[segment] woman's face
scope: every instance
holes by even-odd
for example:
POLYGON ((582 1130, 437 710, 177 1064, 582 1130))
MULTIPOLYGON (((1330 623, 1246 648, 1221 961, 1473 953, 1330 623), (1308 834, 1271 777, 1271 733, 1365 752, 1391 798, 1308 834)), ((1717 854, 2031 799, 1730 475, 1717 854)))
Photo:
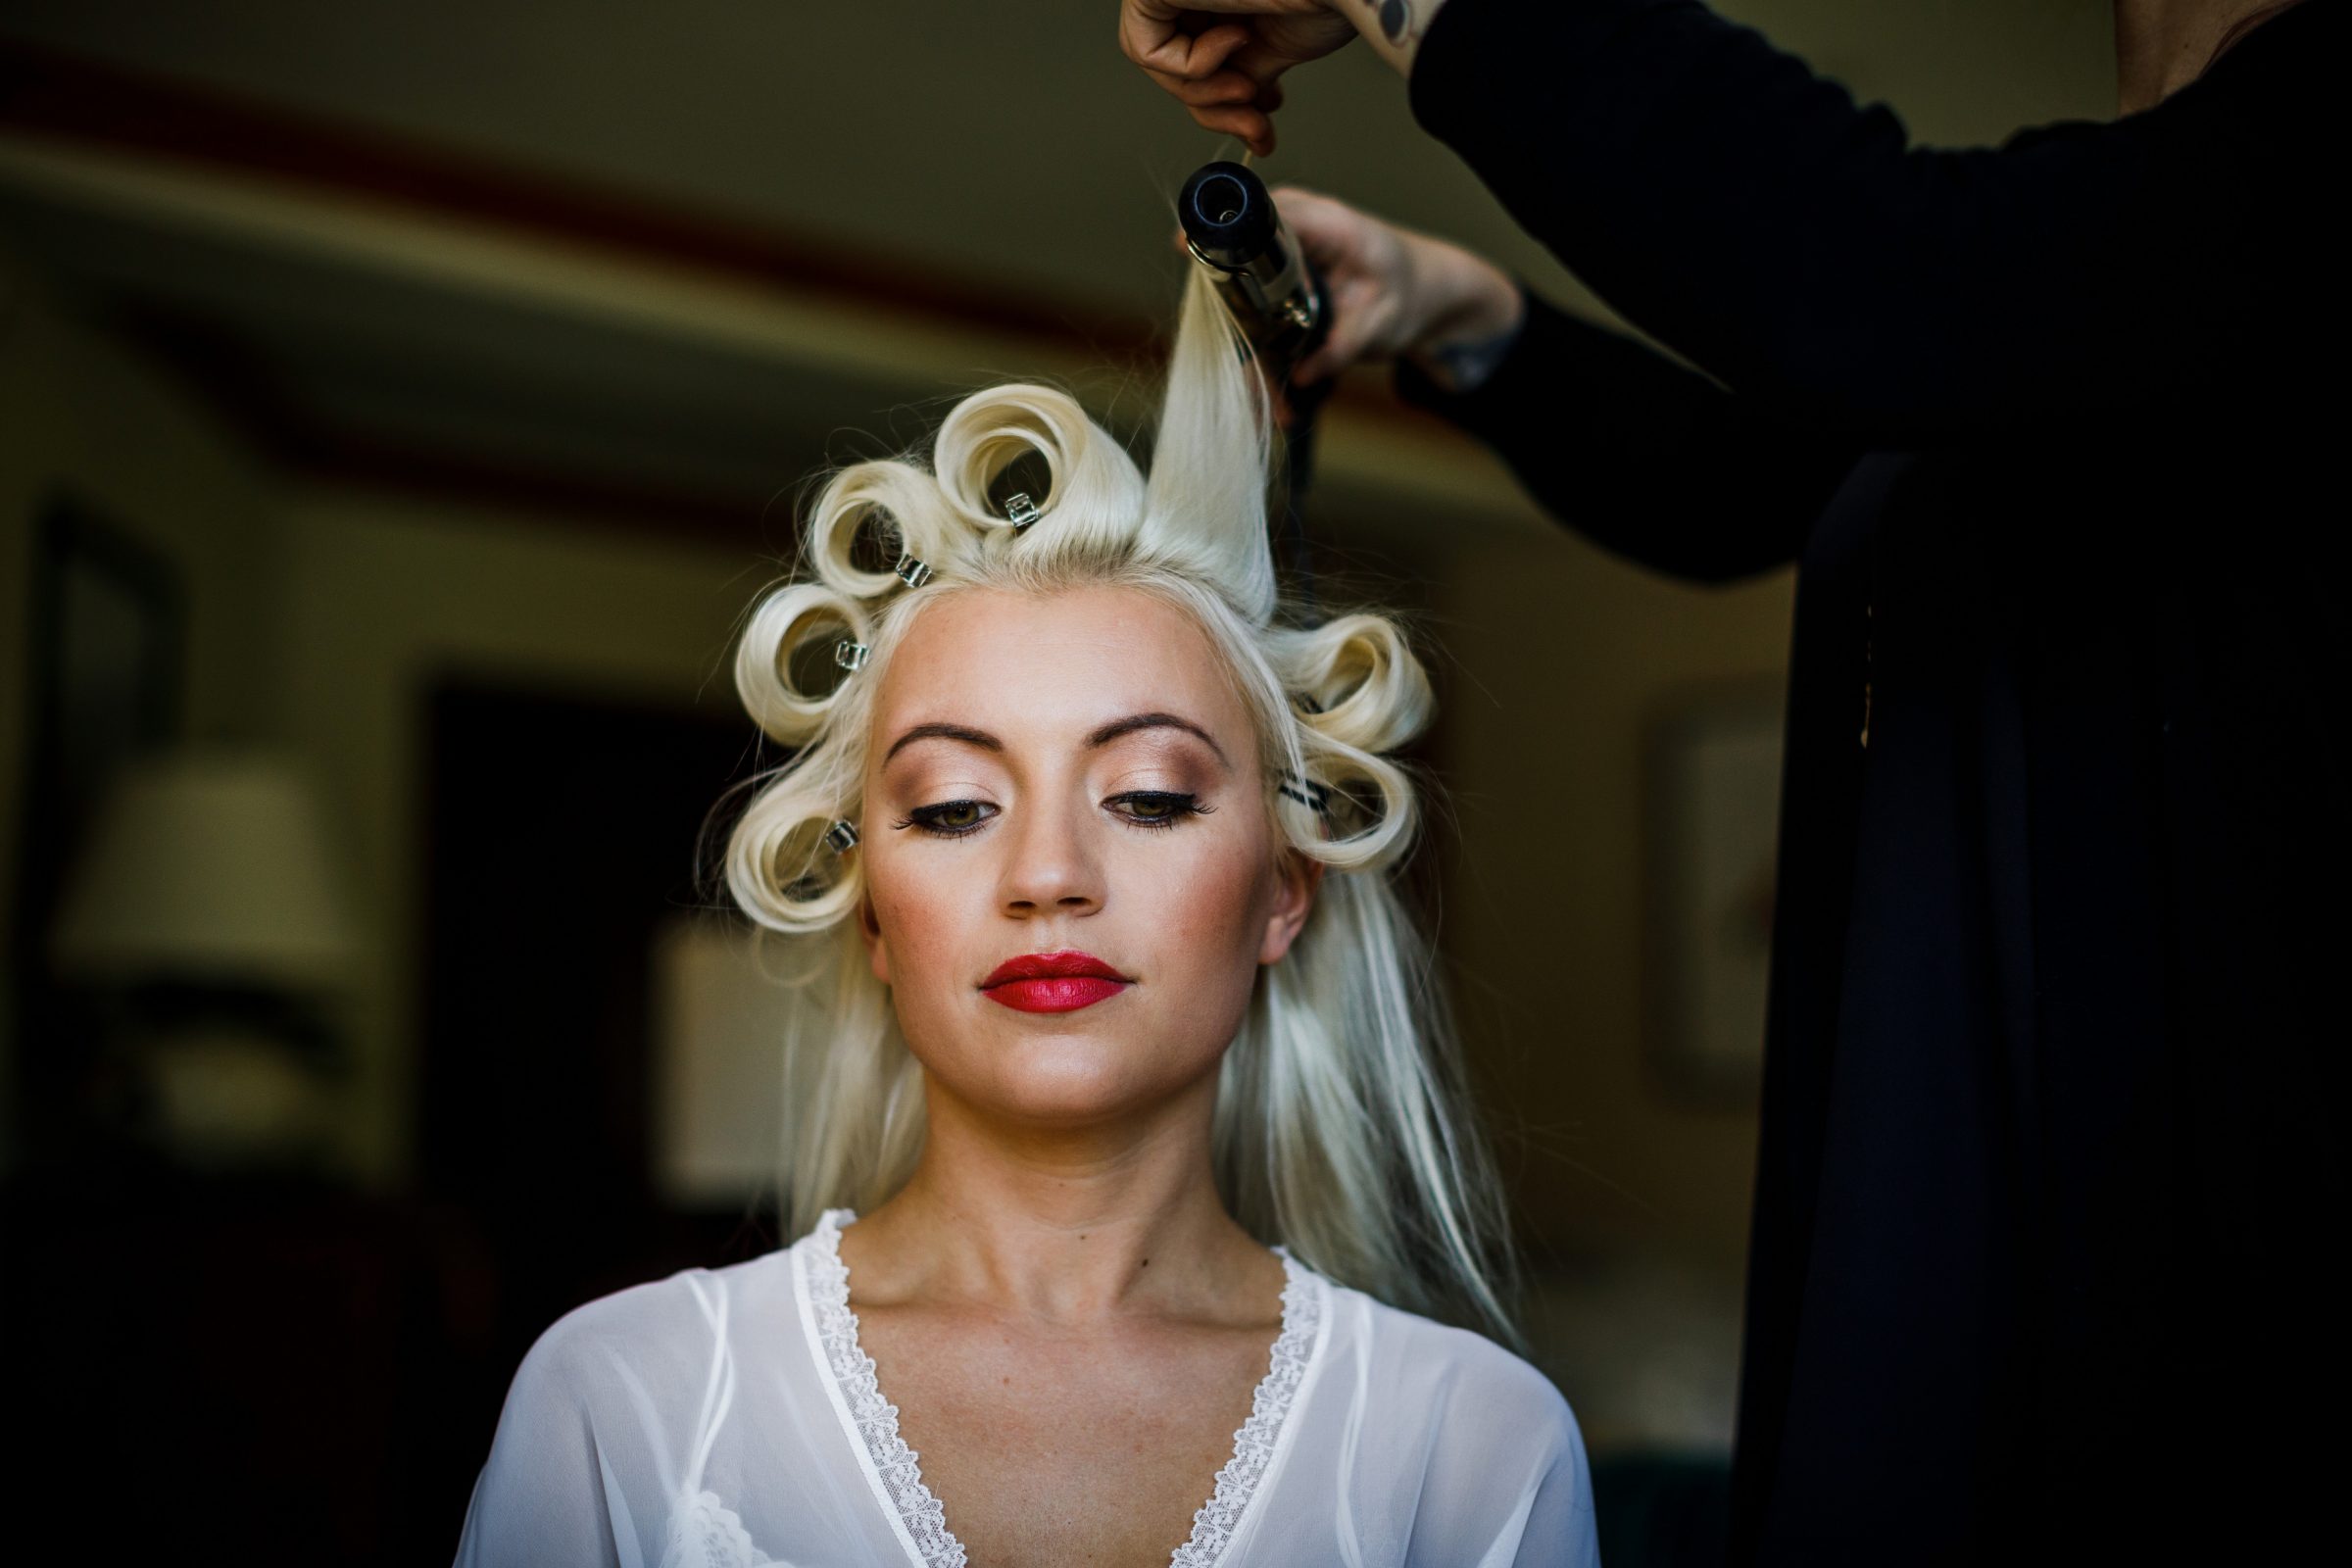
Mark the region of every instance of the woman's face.
POLYGON ((862 920, 875 975, 889 984, 907 1043, 936 1084, 976 1106, 1028 1123, 1077 1124, 1143 1110, 1212 1073, 1242 1021, 1258 966, 1281 958, 1306 916, 1317 869, 1280 845, 1269 817, 1254 727, 1209 638, 1187 612, 1140 590, 1100 586, 1036 597, 999 590, 960 590, 923 608, 891 659, 875 707, 860 842, 867 905, 862 920))

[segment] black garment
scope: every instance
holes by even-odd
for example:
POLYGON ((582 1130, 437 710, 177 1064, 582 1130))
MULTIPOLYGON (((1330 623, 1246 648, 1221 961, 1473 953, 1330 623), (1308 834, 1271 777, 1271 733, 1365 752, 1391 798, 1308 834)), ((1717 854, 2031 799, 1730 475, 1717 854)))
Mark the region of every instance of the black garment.
POLYGON ((1776 1564, 2108 1562, 2132 1549, 2274 1562, 2328 1510, 2352 1417, 2336 1250, 2348 1194, 2342 971, 2352 786, 2336 562, 2347 331, 2335 234, 2348 162, 2335 83, 2352 56, 2340 0, 2311 0, 2258 26, 2194 83, 2147 114, 2026 132, 1998 150, 1914 150, 1899 122, 1690 0, 1451 0, 1431 24, 1409 83, 1412 108, 1581 278, 1706 376, 1530 299, 1524 334, 1487 384, 1456 397, 1400 365, 1398 392, 1483 437, 1566 524, 1659 571, 1714 582, 1798 562, 1779 897, 1734 1506, 1737 1558, 1776 1564))

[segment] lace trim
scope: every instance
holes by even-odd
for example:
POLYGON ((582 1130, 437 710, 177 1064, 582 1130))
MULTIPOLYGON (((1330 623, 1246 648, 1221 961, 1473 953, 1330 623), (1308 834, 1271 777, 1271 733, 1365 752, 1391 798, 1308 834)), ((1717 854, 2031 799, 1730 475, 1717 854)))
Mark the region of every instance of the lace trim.
POLYGON ((739 1517, 714 1494, 705 1490, 696 1494, 672 1518, 661 1568, 760 1568, 775 1561, 752 1542, 739 1517))
POLYGON ((1207 1568, 1221 1557, 1271 1461, 1287 1416, 1307 1368, 1321 1320, 1322 1298, 1313 1279, 1283 1246, 1276 1248, 1287 1273, 1282 1298, 1282 1327, 1271 1348, 1269 1370, 1255 1389, 1250 1416, 1236 1433, 1233 1458, 1217 1473, 1212 1496, 1196 1514, 1191 1538, 1170 1558, 1170 1568, 1207 1568))
POLYGON ((945 1524, 944 1508, 920 1478, 916 1455, 900 1436, 897 1407, 886 1400, 878 1388, 875 1363, 858 1346, 857 1316, 848 1303, 848 1272, 837 1251, 841 1222, 856 1217, 850 1209, 825 1210, 815 1227, 808 1268, 810 1295, 826 1358, 872 1461, 899 1515, 928 1568, 965 1568, 966 1552, 945 1524))
MULTIPOLYGON (((966 1568, 966 1551, 945 1525, 944 1508, 920 1478, 916 1455, 899 1434, 897 1409, 880 1395, 874 1362, 858 1346, 857 1316, 848 1303, 848 1272, 838 1253, 840 1226, 856 1216, 847 1208, 824 1211, 812 1233, 808 1274, 820 1342, 873 1464, 927 1568, 966 1568)), ((1311 1274, 1283 1246, 1276 1249, 1286 1270, 1281 1329, 1271 1348, 1269 1370, 1254 1389, 1251 1413, 1235 1435, 1233 1455, 1217 1474, 1210 1499, 1196 1512, 1191 1536, 1170 1557, 1170 1568, 1210 1568, 1222 1555, 1274 1455, 1284 1424, 1308 1366, 1322 1317, 1322 1297, 1311 1274)))

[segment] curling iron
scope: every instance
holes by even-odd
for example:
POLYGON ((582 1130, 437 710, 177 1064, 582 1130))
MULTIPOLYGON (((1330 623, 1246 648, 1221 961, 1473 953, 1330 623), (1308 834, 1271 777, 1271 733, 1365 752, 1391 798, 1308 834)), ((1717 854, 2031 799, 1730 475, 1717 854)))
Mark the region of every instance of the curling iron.
POLYGON ((1288 373, 1328 334, 1329 317, 1320 281, 1259 177, 1245 165, 1216 161, 1198 170, 1187 180, 1178 198, 1179 218, 1191 255, 1209 276, 1256 357, 1287 387, 1288 373))
POLYGON ((1293 418, 1285 430, 1287 494, 1282 532, 1298 589, 1311 600, 1311 571, 1299 506, 1310 473, 1315 414, 1337 378, 1328 376, 1305 388, 1291 385, 1289 375, 1328 335, 1331 312, 1321 281, 1258 175, 1243 165, 1223 160, 1202 166, 1187 179, 1177 199, 1178 219, 1194 263, 1207 274, 1254 358, 1288 402, 1293 418))

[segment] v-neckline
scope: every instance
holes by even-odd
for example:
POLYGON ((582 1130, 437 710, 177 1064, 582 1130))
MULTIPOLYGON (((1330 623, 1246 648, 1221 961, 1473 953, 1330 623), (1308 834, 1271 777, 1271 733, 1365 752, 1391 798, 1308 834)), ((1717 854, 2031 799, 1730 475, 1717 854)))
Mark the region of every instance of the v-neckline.
MULTIPOLYGON (((921 1478, 916 1454, 900 1435, 897 1408, 881 1395, 874 1362, 859 1344, 858 1318, 849 1303, 848 1270, 838 1251, 840 1229, 857 1218, 850 1208, 825 1210, 806 1241, 800 1277, 803 1325, 820 1377, 863 1473, 914 1568, 966 1568, 966 1551, 947 1524, 943 1506, 921 1478)), ((1277 1245, 1286 1273, 1280 1329, 1270 1348, 1268 1370, 1254 1388, 1250 1414, 1235 1435, 1233 1454, 1217 1473, 1208 1498, 1195 1514, 1193 1531, 1169 1558, 1169 1568, 1210 1568, 1221 1559, 1288 1447, 1289 1415, 1321 1352, 1326 1304, 1322 1279, 1277 1245)))

